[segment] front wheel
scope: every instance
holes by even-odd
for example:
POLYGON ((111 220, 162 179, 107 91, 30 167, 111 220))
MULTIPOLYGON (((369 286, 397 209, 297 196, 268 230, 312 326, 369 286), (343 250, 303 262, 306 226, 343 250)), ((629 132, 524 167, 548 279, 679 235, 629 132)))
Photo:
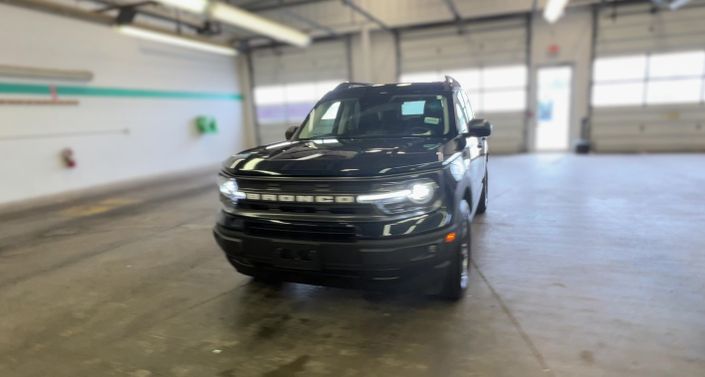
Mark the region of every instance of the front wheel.
POLYGON ((458 229, 459 235, 459 241, 450 260, 450 265, 446 277, 441 295, 446 298, 454 301, 463 298, 469 283, 470 262, 471 254, 471 230, 469 216, 469 205, 464 200, 461 204, 461 214, 463 218, 461 225, 458 229))

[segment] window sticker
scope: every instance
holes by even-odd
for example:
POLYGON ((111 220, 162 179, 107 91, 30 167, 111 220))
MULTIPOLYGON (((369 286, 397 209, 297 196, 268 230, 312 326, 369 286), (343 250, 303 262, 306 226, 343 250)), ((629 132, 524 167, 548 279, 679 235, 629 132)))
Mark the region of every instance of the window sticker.
POLYGON ((420 100, 416 101, 411 101, 403 102, 401 106, 401 112, 403 116, 418 115, 422 115, 424 112, 425 100, 420 100))
POLYGON ((440 118, 434 117, 425 117, 424 119, 424 123, 430 124, 437 125, 440 123, 440 118))

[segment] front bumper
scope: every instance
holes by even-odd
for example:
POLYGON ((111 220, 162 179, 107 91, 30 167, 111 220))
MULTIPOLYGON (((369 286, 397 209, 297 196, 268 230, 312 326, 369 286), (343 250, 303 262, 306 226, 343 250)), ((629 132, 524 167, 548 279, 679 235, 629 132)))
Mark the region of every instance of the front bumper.
POLYGON ((395 286, 402 287, 426 286, 443 278, 450 263, 450 258, 456 249, 455 243, 444 243, 444 236, 454 229, 451 225, 435 231, 417 235, 380 240, 314 241, 302 239, 276 238, 247 234, 246 230, 229 228, 219 223, 214 229, 214 235, 217 242, 224 251, 231 264, 241 273, 252 276, 273 273, 284 280, 311 284, 370 288, 395 286))

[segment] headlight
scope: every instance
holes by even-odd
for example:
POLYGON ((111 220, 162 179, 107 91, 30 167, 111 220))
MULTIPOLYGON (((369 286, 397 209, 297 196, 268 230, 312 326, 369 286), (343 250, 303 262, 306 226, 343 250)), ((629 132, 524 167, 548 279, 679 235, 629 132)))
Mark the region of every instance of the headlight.
POLYGON ((235 202, 240 199, 244 199, 246 196, 244 192, 239 191, 237 183, 235 179, 222 176, 218 177, 219 190, 222 195, 227 198, 235 202))
POLYGON ((427 203, 432 199, 434 194, 435 184, 431 182, 427 182, 423 183, 416 183, 411 186, 410 194, 408 195, 408 199, 415 203, 419 204, 423 204, 427 203))
POLYGON ((381 204, 398 203, 407 200, 417 204, 425 204, 431 201, 434 196, 436 185, 433 181, 414 182, 405 189, 376 194, 360 195, 356 198, 358 203, 377 203, 381 204))

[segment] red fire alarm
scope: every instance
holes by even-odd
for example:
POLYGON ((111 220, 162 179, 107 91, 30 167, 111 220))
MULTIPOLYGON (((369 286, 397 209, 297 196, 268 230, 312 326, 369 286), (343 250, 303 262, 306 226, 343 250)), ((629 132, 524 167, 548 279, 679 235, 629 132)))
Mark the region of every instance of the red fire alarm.
POLYGON ((61 157, 65 167, 70 168, 75 168, 76 166, 76 162, 74 158, 74 153, 72 149, 70 148, 64 148, 61 152, 61 157))
POLYGON ((559 55, 560 51, 560 46, 557 44, 550 44, 547 49, 547 52, 548 56, 554 57, 559 55))

